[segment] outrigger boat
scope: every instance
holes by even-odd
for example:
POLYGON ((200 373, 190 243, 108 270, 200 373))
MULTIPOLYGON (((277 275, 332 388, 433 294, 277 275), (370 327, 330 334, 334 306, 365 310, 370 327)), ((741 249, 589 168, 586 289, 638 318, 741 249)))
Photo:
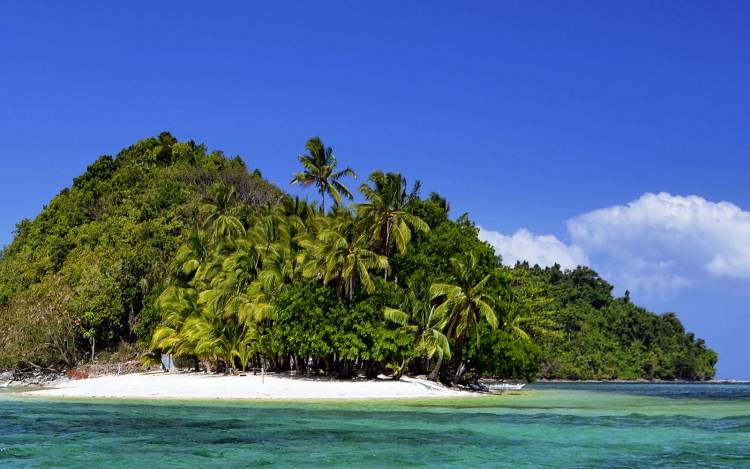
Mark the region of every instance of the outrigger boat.
POLYGON ((523 388, 527 384, 522 382, 504 381, 480 381, 479 385, 483 390, 491 392, 497 392, 519 390, 523 388))
POLYGON ((492 391, 499 391, 518 390, 522 389, 526 384, 526 383, 499 382, 498 382, 494 383, 486 383, 485 385, 492 391))

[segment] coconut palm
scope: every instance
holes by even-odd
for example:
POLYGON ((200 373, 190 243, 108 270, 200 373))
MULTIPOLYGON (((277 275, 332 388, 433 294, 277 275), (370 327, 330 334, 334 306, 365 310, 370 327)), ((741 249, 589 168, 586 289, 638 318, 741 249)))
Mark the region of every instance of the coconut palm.
POLYGON ((210 255, 209 246, 207 240, 207 235, 201 229, 193 228, 188 235, 185 243, 178 250, 175 255, 174 262, 174 273, 181 277, 183 275, 192 280, 202 263, 206 262, 210 255))
POLYGON ((200 212, 206 215, 204 222, 204 226, 209 232, 210 238, 212 242, 235 239, 243 235, 245 231, 243 224, 234 214, 235 200, 235 190, 233 186, 215 185, 211 189, 208 197, 204 199, 200 207, 200 212))
POLYGON ((238 338, 231 351, 232 356, 237 358, 240 364, 240 371, 245 371, 252 355, 253 351, 251 345, 255 338, 254 334, 247 333, 238 338))
POLYGON ((321 196, 323 213, 326 208, 325 199, 328 194, 334 201, 334 206, 341 206, 342 196, 352 199, 352 192, 338 180, 344 177, 351 177, 356 178, 356 174, 349 166, 341 171, 336 171, 337 161, 332 148, 325 146, 319 137, 313 137, 306 142, 305 147, 309 154, 299 155, 299 160, 305 170, 294 174, 290 184, 299 184, 306 187, 314 185, 321 196))
POLYGON ((359 282, 366 291, 371 293, 374 289, 374 284, 370 275, 370 270, 384 270, 388 268, 388 259, 370 250, 367 235, 358 233, 352 220, 344 219, 331 228, 325 229, 318 235, 315 241, 308 240, 303 242, 303 246, 308 252, 307 262, 304 269, 305 276, 309 278, 321 278, 325 284, 335 283, 338 294, 347 297, 352 303, 355 287, 355 282, 359 282))
POLYGON ((357 214, 360 221, 368 232, 371 241, 381 255, 390 256, 391 246, 394 242, 399 252, 403 253, 411 239, 412 233, 411 228, 424 232, 429 231, 429 226, 419 217, 409 212, 406 207, 410 199, 417 196, 418 183, 410 194, 406 191, 406 179, 399 173, 384 173, 380 171, 375 171, 368 178, 371 184, 362 184, 359 189, 368 201, 357 205, 357 214))
POLYGON ((310 235, 306 226, 301 217, 294 213, 288 214, 287 207, 280 205, 270 210, 264 215, 258 218, 248 234, 253 243, 261 261, 261 267, 257 274, 258 281, 262 283, 264 293, 274 296, 285 285, 290 284, 301 277, 304 260, 300 243, 302 239, 310 239, 310 235))
POLYGON ((431 300, 429 289, 426 285, 426 278, 413 277, 407 281, 408 291, 404 309, 384 308, 384 314, 385 318, 400 325, 408 330, 414 335, 415 345, 415 351, 426 358, 425 368, 429 367, 429 360, 436 356, 440 361, 451 358, 451 352, 449 342, 441 329, 443 317, 436 313, 436 307, 431 300))
MULTIPOLYGON (((446 335, 454 339, 456 346, 456 350, 460 351, 468 335, 475 332, 477 345, 479 345, 479 331, 478 324, 480 320, 485 320, 494 330, 498 325, 498 320, 494 310, 494 301, 485 291, 488 283, 492 277, 493 273, 486 275, 477 283, 473 282, 473 273, 477 265, 476 257, 471 252, 461 258, 452 258, 451 262, 454 272, 452 283, 435 283, 429 288, 433 300, 442 300, 435 312, 444 317, 442 326, 447 327, 446 335)), ((458 382, 465 368, 465 364, 460 361, 453 383, 458 382)), ((439 370, 440 362, 432 374, 436 377, 439 370)))
POLYGON ((194 315, 187 319, 180 333, 185 339, 195 344, 195 353, 216 362, 223 361, 227 369, 231 367, 230 363, 233 358, 232 351, 232 345, 233 333, 236 329, 235 325, 223 319, 221 315, 214 308, 203 307, 198 315, 194 315))
POLYGON ((296 216, 305 221, 318 213, 317 202, 309 203, 306 199, 302 199, 297 196, 294 197, 288 196, 283 198, 280 206, 286 216, 296 216))
POLYGON ((157 298, 156 305, 157 309, 162 312, 163 318, 161 324, 155 331, 152 338, 152 348, 162 350, 162 352, 176 356, 187 356, 195 354, 195 342, 188 339, 181 331, 186 320, 199 313, 199 306, 197 302, 197 294, 196 290, 170 286, 157 298))

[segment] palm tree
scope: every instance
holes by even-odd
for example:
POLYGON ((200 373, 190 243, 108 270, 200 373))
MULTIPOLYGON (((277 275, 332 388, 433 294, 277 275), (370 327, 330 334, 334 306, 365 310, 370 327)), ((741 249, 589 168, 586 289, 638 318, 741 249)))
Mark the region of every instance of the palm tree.
MULTIPOLYGON (((478 322, 483 319, 494 329, 498 327, 498 320, 494 310, 494 300, 485 293, 486 287, 494 272, 485 276, 477 283, 473 283, 473 273, 477 266, 477 260, 473 253, 469 252, 464 258, 452 258, 451 263, 454 270, 453 283, 434 283, 430 289, 432 300, 441 299, 442 303, 437 307, 436 312, 444 317, 443 324, 447 328, 446 335, 453 338, 459 354, 468 334, 475 332, 477 345, 479 345, 479 335, 478 322)), ((459 362, 458 370, 452 382, 457 383, 465 368, 465 363, 459 362)), ((438 374, 440 362, 432 374, 434 378, 438 374)))
POLYGON ((264 214, 256 219, 253 226, 248 233, 248 237, 254 245, 260 264, 257 274, 257 280, 263 284, 263 293, 273 296, 285 285, 290 284, 301 277, 304 259, 300 242, 310 238, 310 234, 302 218, 294 212, 295 208, 280 205, 270 209, 264 214))
POLYGON ((179 276, 183 275, 191 279, 194 277, 199 268, 209 257, 210 252, 205 233, 197 228, 194 228, 188 235, 185 243, 177 251, 173 262, 174 266, 174 275, 179 276))
MULTIPOLYGON (((431 300, 430 293, 427 287, 425 278, 412 277, 407 282, 408 291, 404 310, 387 307, 383 310, 386 319, 396 323, 413 333, 415 342, 415 351, 426 358, 424 369, 428 368, 430 359, 437 355, 440 361, 451 356, 451 352, 448 339, 442 332, 443 317, 436 313, 436 307, 431 300)), ((401 370, 403 370, 408 363, 404 363, 401 370)))
POLYGON ((245 233, 244 227, 241 221, 233 214, 235 203, 235 190, 233 186, 216 185, 211 188, 208 198, 206 197, 200 207, 200 211, 208 216, 204 221, 204 228, 209 230, 211 241, 216 242, 226 239, 229 240, 235 239, 245 233))
POLYGON ((317 206, 317 202, 310 202, 297 196, 294 197, 288 196, 283 198, 280 205, 284 215, 288 217, 295 216, 304 221, 315 215, 318 211, 317 206))
POLYGON ((302 245, 308 252, 308 258, 303 272, 307 278, 321 278, 325 284, 335 282, 338 295, 345 295, 352 303, 355 287, 355 281, 359 281, 367 292, 372 292, 375 287, 370 275, 370 270, 383 270, 388 268, 388 259, 370 250, 367 235, 358 233, 352 220, 345 220, 339 222, 331 228, 325 229, 320 233, 315 241, 305 240, 302 245))
POLYGON ((325 146, 319 137, 313 137, 306 142, 305 147, 309 154, 299 155, 299 160, 304 168, 303 172, 295 173, 290 184, 299 184, 306 187, 315 185, 321 195, 323 212, 325 212, 325 199, 327 194, 333 198, 335 206, 341 205, 342 195, 352 200, 352 192, 338 180, 344 177, 351 177, 356 178, 356 173, 348 167, 341 171, 336 171, 337 161, 332 148, 325 146))
POLYGON ((187 340, 195 344, 195 354, 204 357, 216 362, 223 361, 228 371, 234 356, 232 347, 237 331, 236 323, 225 320, 213 307, 203 307, 198 315, 194 315, 187 319, 181 330, 181 335, 187 340))
POLYGON ((375 171, 368 178, 372 185, 362 184, 359 189, 368 201, 358 205, 357 210, 358 217, 370 233, 371 241, 381 255, 389 257, 392 242, 394 242, 399 252, 403 253, 411 239, 411 228, 424 232, 429 232, 429 226, 419 217, 407 211, 406 207, 410 199, 416 196, 419 185, 416 183, 414 190, 409 194, 406 190, 406 179, 399 173, 384 173, 380 171, 375 171))
POLYGON ((254 334, 247 333, 238 338, 231 351, 232 356, 237 358, 241 367, 240 371, 245 371, 253 353, 251 345, 255 338, 254 334))
POLYGON ((195 354, 195 342, 190 340, 181 332, 186 321, 199 313, 199 306, 197 302, 197 292, 193 289, 168 286, 157 299, 155 304, 158 310, 162 312, 163 318, 161 323, 156 329, 152 337, 151 349, 159 349, 165 353, 179 357, 194 356, 196 372, 199 368, 198 358, 195 354))

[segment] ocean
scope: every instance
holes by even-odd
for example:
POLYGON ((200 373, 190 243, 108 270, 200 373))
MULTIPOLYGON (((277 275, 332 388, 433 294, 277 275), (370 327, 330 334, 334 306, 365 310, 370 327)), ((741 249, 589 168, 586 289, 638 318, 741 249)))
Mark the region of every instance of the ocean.
POLYGON ((676 467, 750 467, 750 384, 552 384, 529 385, 523 390, 502 395, 460 399, 328 402, 207 402, 31 399, 6 392, 0 393, 0 467, 129 467, 331 467, 575 467, 579 468, 676 467))

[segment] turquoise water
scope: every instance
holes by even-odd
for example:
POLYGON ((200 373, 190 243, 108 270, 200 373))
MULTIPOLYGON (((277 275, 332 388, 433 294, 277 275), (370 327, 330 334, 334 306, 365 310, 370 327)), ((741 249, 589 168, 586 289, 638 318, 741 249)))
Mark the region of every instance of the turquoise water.
POLYGON ((213 403, 186 402, 61 400, 19 397, 8 393, 0 394, 0 467, 226 467, 271 465, 285 467, 378 467, 413 466, 464 467, 750 467, 750 385, 653 385, 548 384, 531 386, 519 393, 459 400, 424 400, 335 403, 253 402, 213 403))

